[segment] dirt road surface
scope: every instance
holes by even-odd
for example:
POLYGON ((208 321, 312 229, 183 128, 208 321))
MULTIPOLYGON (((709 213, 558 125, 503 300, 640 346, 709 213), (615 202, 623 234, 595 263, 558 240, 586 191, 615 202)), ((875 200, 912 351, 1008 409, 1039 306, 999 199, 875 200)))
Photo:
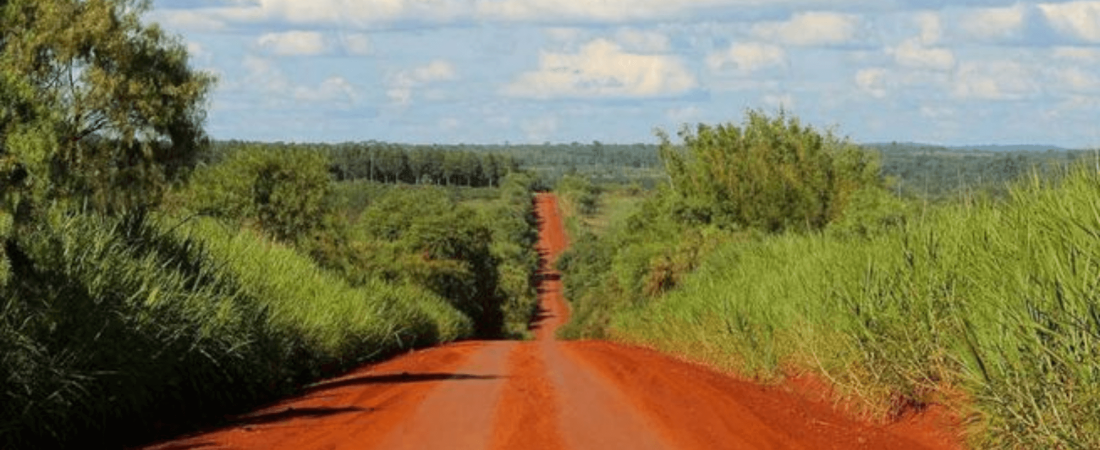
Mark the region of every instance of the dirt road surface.
MULTIPOLYGON (((883 427, 843 415, 827 403, 784 388, 761 386, 647 349, 597 341, 556 342, 554 332, 569 317, 559 274, 545 265, 541 273, 540 312, 532 327, 537 340, 526 342, 464 342, 418 351, 310 386, 303 395, 238 418, 224 428, 147 447, 152 450, 212 449, 421 449, 476 450, 489 449, 699 449, 869 449, 932 450, 961 448, 949 434, 921 416, 883 427)), ((548 264, 567 246, 555 197, 545 193, 536 199, 540 221, 540 253, 548 264)))

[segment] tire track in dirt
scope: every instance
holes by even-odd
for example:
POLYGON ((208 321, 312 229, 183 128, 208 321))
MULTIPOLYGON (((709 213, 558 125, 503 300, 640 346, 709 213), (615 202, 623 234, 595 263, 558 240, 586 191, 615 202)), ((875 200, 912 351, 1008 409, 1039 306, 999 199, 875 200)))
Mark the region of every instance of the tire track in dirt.
POLYGON ((536 339, 530 342, 463 342, 415 352, 310 387, 304 395, 238 418, 230 426, 146 448, 164 450, 221 448, 248 449, 533 449, 684 449, 862 449, 941 450, 962 448, 939 429, 936 439, 928 438, 929 427, 918 421, 888 428, 858 420, 839 412, 825 401, 812 400, 781 387, 765 387, 647 349, 598 341, 558 342, 553 334, 568 318, 569 310, 562 293, 561 277, 551 265, 567 244, 554 195, 542 194, 536 199, 540 222, 540 310, 531 327, 536 339))

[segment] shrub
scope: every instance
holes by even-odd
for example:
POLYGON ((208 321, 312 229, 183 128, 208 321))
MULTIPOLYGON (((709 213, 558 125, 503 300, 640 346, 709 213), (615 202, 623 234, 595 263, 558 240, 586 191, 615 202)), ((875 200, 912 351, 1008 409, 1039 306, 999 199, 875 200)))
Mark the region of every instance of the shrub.
POLYGON ((319 153, 303 150, 280 150, 247 147, 230 153, 223 162, 212 166, 203 166, 196 170, 187 190, 181 194, 184 203, 196 212, 234 221, 255 223, 260 229, 279 240, 291 243, 321 230, 334 209, 332 194, 333 188, 326 158, 319 153))
POLYGON ((841 215, 851 196, 865 186, 881 184, 877 156, 827 132, 822 133, 783 113, 772 119, 760 112, 749 110, 744 125, 699 125, 694 132, 686 127, 679 133, 684 142, 682 146, 674 146, 664 132, 659 132, 661 158, 665 163, 672 187, 683 200, 683 212, 692 219, 729 228, 758 228, 772 233, 788 229, 811 230, 821 229, 841 215))

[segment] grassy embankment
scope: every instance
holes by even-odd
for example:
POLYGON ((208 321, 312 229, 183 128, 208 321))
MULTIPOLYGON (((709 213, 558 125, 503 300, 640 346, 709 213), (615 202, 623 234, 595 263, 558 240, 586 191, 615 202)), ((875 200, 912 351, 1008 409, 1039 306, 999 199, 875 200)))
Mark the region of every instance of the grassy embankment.
POLYGON ((806 370, 832 381, 843 393, 863 402, 868 412, 884 418, 932 402, 948 403, 969 420, 970 442, 977 448, 1100 448, 1100 267, 1100 174, 1080 167, 1058 181, 1034 178, 1015 185, 1009 200, 974 201, 922 210, 880 195, 850 202, 847 212, 819 231, 768 233, 752 228, 733 229, 683 221, 683 206, 670 192, 656 193, 629 218, 615 224, 600 236, 581 236, 563 261, 568 295, 577 317, 567 336, 600 336, 646 344, 768 381, 806 370))
POLYGON ((376 189, 358 197, 362 213, 349 209, 355 187, 334 187, 326 177, 301 172, 324 171, 324 162, 292 155, 259 151, 246 154, 247 165, 200 169, 195 179, 227 178, 203 194, 182 185, 162 209, 143 218, 106 216, 60 208, 17 234, 8 221, 0 229, 10 242, 1 260, 0 349, 0 447, 8 449, 66 447, 91 440, 108 446, 137 442, 177 431, 295 391, 301 384, 407 349, 479 335, 501 335, 521 330, 535 304, 531 281, 537 257, 529 247, 535 234, 529 182, 517 174, 505 188, 482 194, 482 205, 468 208, 442 189, 376 189), (251 204, 255 180, 232 180, 258 173, 273 174, 270 198, 287 203, 280 213, 315 200, 320 209, 302 209, 318 217, 275 217, 269 206, 251 204), (385 226, 407 231, 387 238, 377 235, 385 226), (317 226, 296 234, 287 234, 306 220, 317 226), (233 198, 239 185, 248 198, 233 198), (385 207, 387 222, 375 219, 385 207), (452 226, 455 219, 465 220, 464 228, 452 226), (230 206, 219 213, 211 204, 230 206), (359 218, 345 223, 341 216, 359 218))

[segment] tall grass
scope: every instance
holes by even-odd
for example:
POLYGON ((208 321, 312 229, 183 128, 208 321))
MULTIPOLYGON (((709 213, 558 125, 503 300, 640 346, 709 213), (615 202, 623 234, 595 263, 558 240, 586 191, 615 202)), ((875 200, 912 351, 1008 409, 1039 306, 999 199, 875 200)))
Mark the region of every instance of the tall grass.
POLYGON ((292 390, 300 382, 405 348, 455 339, 473 331, 470 321, 433 294, 419 288, 374 282, 352 289, 342 279, 317 268, 308 258, 251 232, 228 229, 208 218, 180 223, 176 219, 121 220, 83 214, 55 214, 19 236, 18 245, 8 247, 12 273, 0 304, 0 448, 48 448, 75 445, 74 439, 97 441, 110 447, 126 439, 142 440, 171 429, 168 424, 200 421, 292 390))
POLYGON ((674 292, 618 313, 610 323, 613 335, 706 359, 750 375, 772 378, 793 367, 812 370, 838 383, 847 392, 865 400, 871 411, 887 414, 965 394, 973 444, 982 448, 1100 448, 1100 175, 1080 168, 1056 182, 1035 178, 1014 188, 1009 201, 966 204, 939 209, 878 234, 861 237, 839 234, 782 235, 721 245, 674 292))

